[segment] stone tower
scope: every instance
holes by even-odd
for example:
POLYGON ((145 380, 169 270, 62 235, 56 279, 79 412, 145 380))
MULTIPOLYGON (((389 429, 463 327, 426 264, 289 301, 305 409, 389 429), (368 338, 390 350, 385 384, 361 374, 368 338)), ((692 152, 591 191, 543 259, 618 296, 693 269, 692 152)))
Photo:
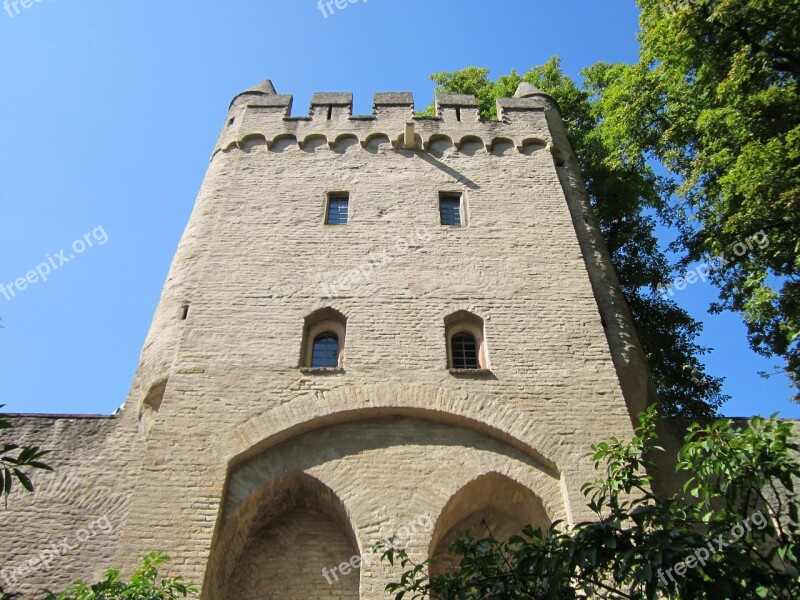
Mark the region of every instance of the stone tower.
POLYGON ((498 121, 482 122, 473 96, 436 94, 436 118, 415 117, 410 93, 376 93, 372 115, 353 116, 351 93, 315 93, 309 116, 291 117, 292 96, 277 94, 269 81, 234 97, 193 212, 170 270, 125 408, 116 418, 16 416, 24 441, 56 449, 57 476, 39 478, 36 497, 16 497, 10 515, 0 515, 9 570, 28 564, 49 542, 108 515, 111 526, 43 568, 31 568, 14 589, 31 589, 94 576, 111 565, 131 569, 148 551, 166 550, 176 571, 203 587, 203 599, 314 598, 381 599, 392 572, 369 553, 376 540, 396 535, 416 559, 445 555, 448 542, 463 528, 504 536, 526 525, 590 518, 579 487, 596 475, 584 457, 591 444, 612 435, 630 437, 633 416, 652 398, 646 366, 588 202, 556 102, 532 86, 523 83, 514 98, 497 101, 498 121))

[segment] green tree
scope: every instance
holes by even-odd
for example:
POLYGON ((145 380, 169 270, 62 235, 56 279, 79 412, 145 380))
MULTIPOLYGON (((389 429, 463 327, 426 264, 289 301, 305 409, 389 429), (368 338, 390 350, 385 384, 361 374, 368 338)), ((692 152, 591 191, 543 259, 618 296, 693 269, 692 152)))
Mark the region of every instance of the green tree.
POLYGON ((754 418, 749 427, 741 428, 728 419, 690 427, 679 455, 678 471, 688 476, 683 492, 665 500, 652 493, 646 467, 655 439, 656 414, 652 407, 642 415, 634 438, 626 443, 614 438, 593 447, 592 461, 603 476, 583 488, 596 519, 569 528, 557 521, 545 535, 530 528, 507 541, 464 534, 449 547, 450 554, 460 558, 460 566, 430 580, 427 574, 430 561, 417 564, 387 541, 376 547, 391 564, 399 563, 404 571, 400 579, 386 587, 397 598, 438 598, 442 600, 485 600, 560 599, 582 597, 644 599, 792 599, 800 597, 800 499, 793 488, 800 477, 799 446, 792 441, 793 425, 774 419, 754 418))
POLYGON ((589 87, 596 99, 595 105, 604 120, 603 134, 608 148, 614 149, 609 165, 656 160, 668 170, 673 179, 658 214, 681 233, 673 248, 682 254, 682 265, 716 256, 725 257, 710 276, 720 291, 720 300, 712 305, 712 311, 732 310, 741 313, 747 326, 751 348, 765 356, 782 357, 792 381, 800 382, 800 94, 800 0, 702 0, 672 11, 663 0, 640 0, 640 59, 636 65, 597 64, 586 72, 589 87), (769 243, 748 246, 746 252, 741 245, 760 231, 769 243))
MULTIPOLYGON (((560 105, 569 139, 578 159, 594 211, 597 217, 648 361, 665 412, 669 415, 696 418, 713 416, 727 397, 720 393, 722 380, 706 373, 700 357, 708 351, 695 342, 702 326, 673 301, 658 291, 657 286, 670 278, 671 268, 655 237, 656 218, 647 212, 660 208, 667 184, 642 160, 622 160, 614 147, 609 145, 603 115, 598 109, 598 99, 592 90, 581 88, 562 72, 558 58, 553 58, 544 65, 532 68, 522 76, 515 72, 491 82, 487 69, 472 67, 458 71, 438 73, 430 76, 441 92, 474 94, 478 101, 481 117, 486 120, 497 119, 496 98, 512 96, 522 80, 527 81, 552 96, 560 105)), ((430 107, 422 115, 434 115, 434 108, 430 107)))
POLYGON ((79 581, 58 594, 49 591, 45 592, 44 600, 169 600, 177 598, 197 598, 197 590, 193 586, 185 584, 181 577, 167 578, 159 576, 159 568, 171 559, 158 551, 144 557, 142 564, 132 575, 129 582, 122 581, 118 570, 111 569, 106 572, 105 579, 91 586, 79 581))

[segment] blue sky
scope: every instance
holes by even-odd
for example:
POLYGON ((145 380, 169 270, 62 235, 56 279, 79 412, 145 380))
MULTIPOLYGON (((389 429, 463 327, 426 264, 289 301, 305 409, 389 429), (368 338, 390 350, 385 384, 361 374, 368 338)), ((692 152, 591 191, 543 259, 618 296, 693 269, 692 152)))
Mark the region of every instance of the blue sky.
MULTIPOLYGON (((431 72, 485 65, 496 75, 529 68, 559 54, 569 75, 596 61, 634 61, 636 53, 637 12, 631 0, 502 0, 489 3, 460 0, 360 0, 324 17, 315 0, 151 1, 45 0, 0 11, 0 50, 4 80, 0 97, 0 203, 0 281, 6 285, 52 257, 51 273, 8 300, 0 294, 0 401, 12 412, 109 413, 125 399, 170 262, 187 219, 232 95, 270 77, 280 93, 294 94, 294 114, 305 114, 313 91, 353 91, 357 114, 369 113, 374 91, 413 91, 419 109, 432 101, 431 72), (83 252, 73 252, 74 241, 83 240, 83 252)), ((764 382, 755 372, 772 369, 773 362, 756 357, 747 347, 743 326, 736 315, 706 316, 706 307, 715 295, 710 285, 698 283, 680 293, 677 300, 707 325, 701 342, 716 349, 706 360, 711 373, 727 377, 726 391, 734 398, 722 411, 729 415, 770 414, 800 417, 800 406, 786 401, 791 391, 784 377, 764 382)))

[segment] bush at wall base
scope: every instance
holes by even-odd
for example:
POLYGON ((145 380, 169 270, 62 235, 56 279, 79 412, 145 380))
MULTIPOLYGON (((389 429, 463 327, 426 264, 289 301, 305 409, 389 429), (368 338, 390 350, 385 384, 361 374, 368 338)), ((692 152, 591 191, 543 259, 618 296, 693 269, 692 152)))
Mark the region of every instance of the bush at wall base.
POLYGON ((440 600, 566 600, 571 598, 731 600, 768 599, 795 600, 800 597, 800 495, 795 491, 800 478, 799 448, 792 424, 775 418, 753 418, 745 429, 728 419, 690 427, 677 457, 677 470, 687 478, 682 491, 669 499, 653 495, 647 470, 650 455, 663 450, 655 445, 655 414, 652 409, 641 415, 635 438, 628 442, 614 438, 594 446, 591 458, 602 476, 583 487, 595 519, 570 527, 556 522, 546 534, 530 528, 507 541, 495 539, 489 530, 480 538, 467 532, 449 546, 449 553, 460 563, 431 578, 428 561, 417 563, 389 540, 377 546, 387 562, 400 565, 403 575, 385 588, 395 600, 433 598, 440 600))
MULTIPOLYGON (((142 564, 132 575, 129 582, 122 581, 118 570, 107 570, 105 580, 92 585, 79 581, 58 594, 46 590, 44 600, 171 600, 177 598, 197 598, 197 591, 193 586, 185 584, 181 577, 167 578, 160 578, 158 568, 169 561, 169 557, 158 551, 144 557, 142 564)), ((4 595, 3 600, 7 600, 4 595)))

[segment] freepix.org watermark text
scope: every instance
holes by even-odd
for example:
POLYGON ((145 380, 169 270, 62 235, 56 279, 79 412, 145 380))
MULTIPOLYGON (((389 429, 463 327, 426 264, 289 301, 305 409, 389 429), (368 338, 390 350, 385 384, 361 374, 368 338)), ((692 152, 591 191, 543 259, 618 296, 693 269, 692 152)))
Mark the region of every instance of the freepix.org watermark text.
POLYGON ((347 271, 327 278, 326 282, 320 284, 323 295, 328 298, 336 297, 341 291, 351 291, 355 287, 368 281, 373 273, 416 250, 432 239, 432 234, 423 226, 407 236, 397 239, 393 246, 384 248, 380 253, 376 252, 370 253, 362 264, 347 271))
POLYGON ((36 556, 18 565, 0 569, 0 577, 8 587, 15 586, 19 581, 40 571, 47 571, 58 558, 68 554, 99 535, 109 535, 113 529, 113 524, 107 516, 102 516, 76 531, 73 537, 65 537, 58 541, 50 541, 48 547, 42 548, 36 556))
POLYGON ((9 302, 20 292, 24 291, 30 286, 40 282, 46 282, 53 272, 60 268, 96 244, 103 247, 108 241, 108 236, 103 226, 98 226, 72 243, 69 250, 63 249, 52 254, 46 253, 45 260, 22 276, 18 277, 9 283, 0 283, 0 294, 9 302))
POLYGON ((367 4, 368 0, 318 0, 317 6, 326 19, 336 13, 334 9, 343 10, 352 4, 362 1, 367 4))
POLYGON ((662 2, 661 8, 663 12, 669 16, 676 16, 679 12, 697 5, 703 2, 705 0, 677 0, 671 1, 662 2))
POLYGON ((22 13, 21 12, 20 8, 26 10, 31 8, 35 4, 43 2, 45 0, 3 0, 3 8, 11 19, 22 13))
MULTIPOLYGON (((733 259, 722 255, 715 257, 706 256, 706 260, 665 286, 661 284, 657 285, 657 290, 665 300, 668 296, 674 296, 674 290, 683 291, 686 287, 699 281, 706 282, 712 273, 727 266, 733 259)), ((756 247, 762 250, 769 246, 769 239, 763 229, 748 237, 744 242, 737 242, 731 250, 735 257, 739 258, 756 247)))
MULTIPOLYGON (((340 563, 332 568, 322 568, 322 575, 330 586, 339 581, 340 577, 346 576, 360 569, 362 565, 371 565, 376 555, 374 552, 370 553, 368 551, 363 557, 359 554, 354 554, 349 561, 340 563)), ((422 529, 425 533, 430 533, 434 527, 434 523, 430 514, 422 514, 416 516, 410 523, 399 528, 397 532, 393 538, 399 541, 401 544, 410 540, 418 532, 418 528, 422 529)))
POLYGON ((684 560, 665 570, 659 568, 657 572, 658 577, 663 586, 668 586, 667 578, 675 584, 675 575, 682 576, 690 569, 706 565, 716 553, 723 551, 727 546, 746 535, 746 533, 752 531, 752 525, 762 531, 768 524, 767 518, 759 510, 731 528, 730 535, 721 534, 714 539, 708 542, 706 546, 700 548, 684 560))

